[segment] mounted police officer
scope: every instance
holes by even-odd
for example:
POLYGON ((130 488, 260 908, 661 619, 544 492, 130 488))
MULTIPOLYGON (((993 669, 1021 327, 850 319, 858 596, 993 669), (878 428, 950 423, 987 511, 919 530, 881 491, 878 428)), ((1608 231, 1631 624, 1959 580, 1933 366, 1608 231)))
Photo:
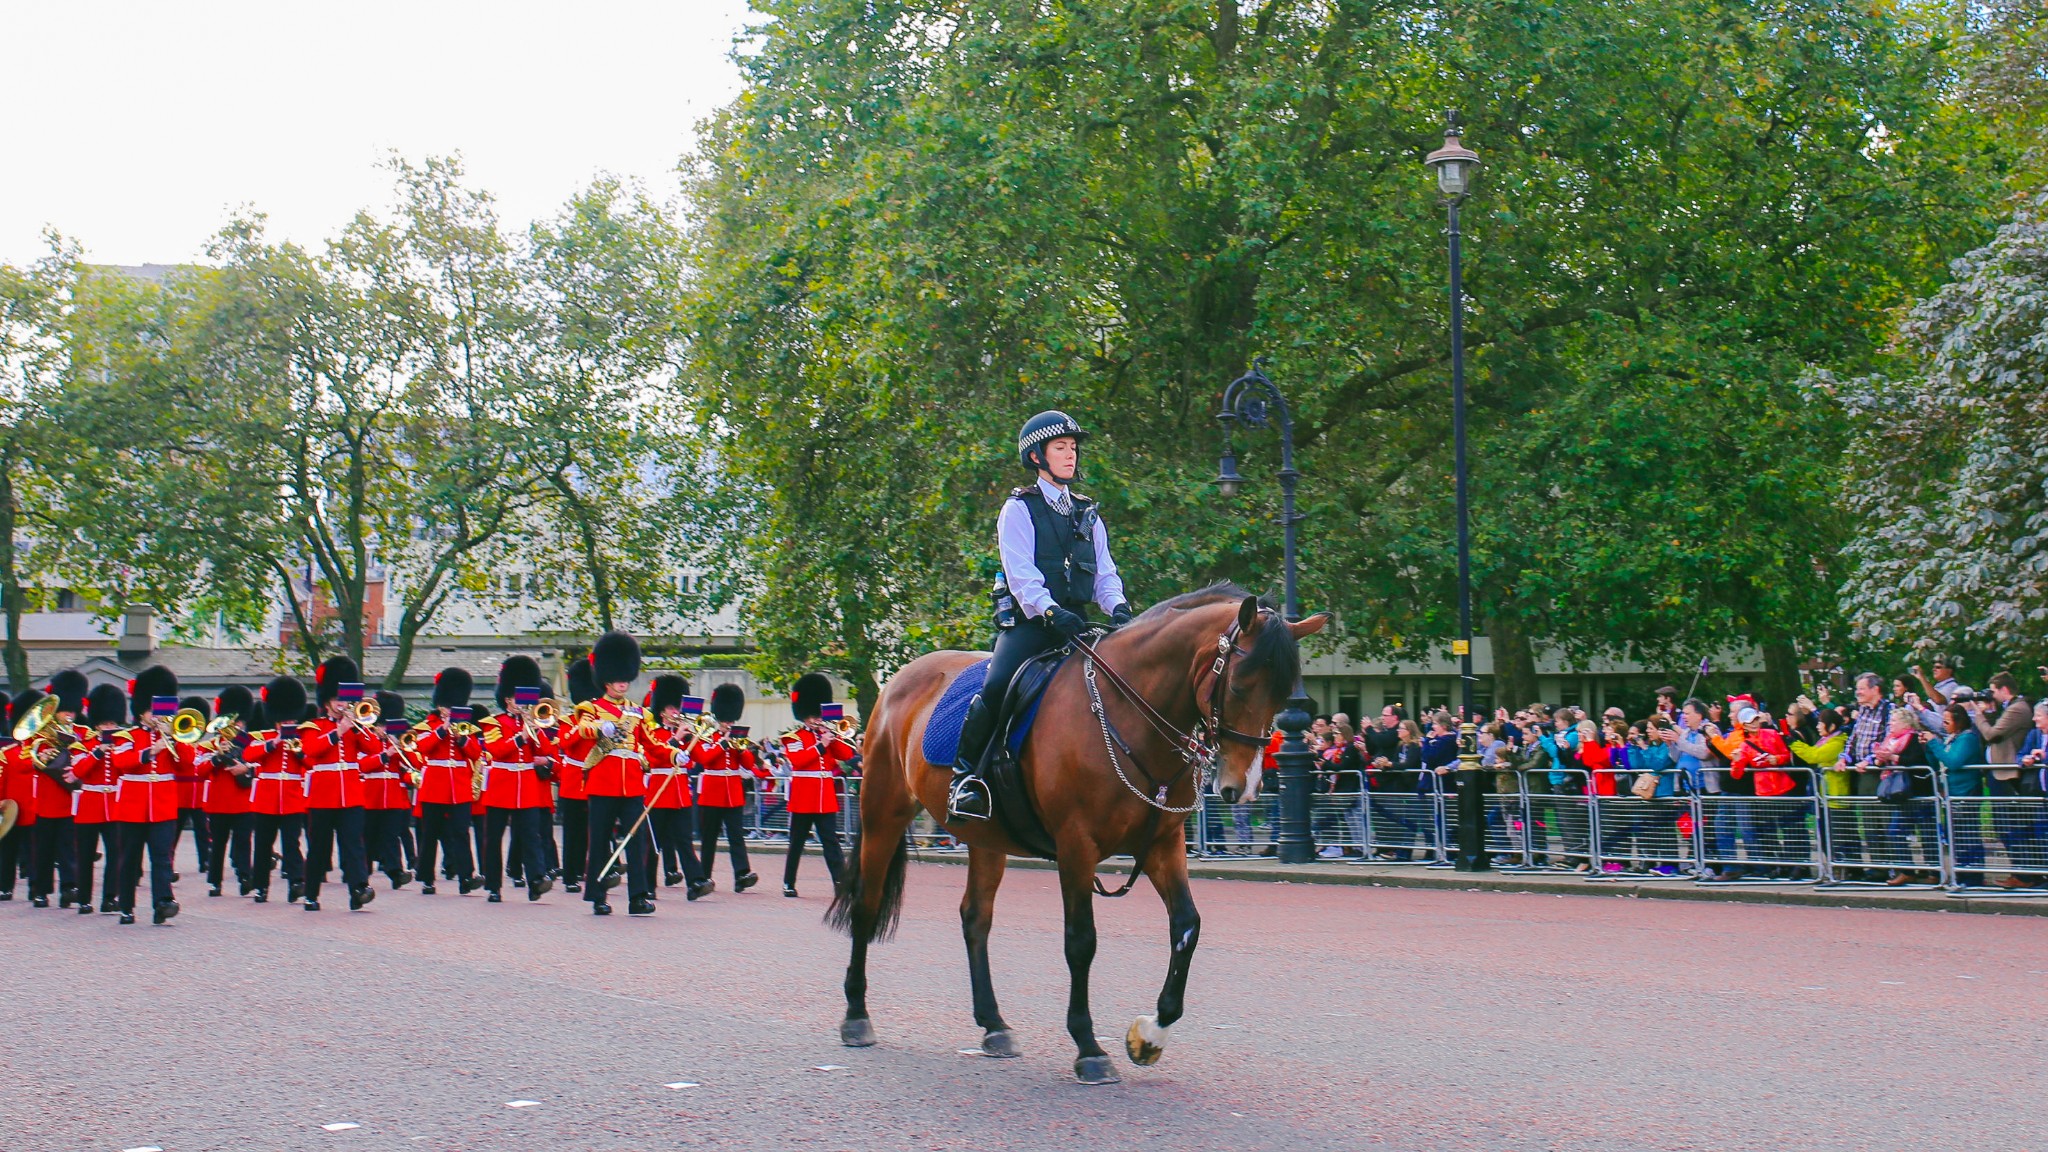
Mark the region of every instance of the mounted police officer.
POLYGON ((1000 511, 997 532, 1003 576, 995 591, 998 636, 981 691, 971 702, 963 724, 949 800, 952 816, 986 820, 991 810, 990 792, 976 773, 997 719, 996 711, 1017 670, 1030 658, 1065 645, 1086 628, 1086 605, 1096 603, 1120 626, 1132 616, 1109 549, 1107 535, 1094 502, 1069 490, 1078 473, 1080 445, 1088 436, 1068 414, 1054 409, 1030 418, 1019 433, 1017 447, 1021 465, 1037 473, 1035 485, 1014 489, 1000 511))

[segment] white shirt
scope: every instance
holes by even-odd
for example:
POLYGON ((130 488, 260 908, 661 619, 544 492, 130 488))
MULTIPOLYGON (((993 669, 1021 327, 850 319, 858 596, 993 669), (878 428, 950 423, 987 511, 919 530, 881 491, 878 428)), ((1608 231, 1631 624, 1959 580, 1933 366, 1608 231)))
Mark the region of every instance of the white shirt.
MULTIPOLYGON (((1028 618, 1044 616, 1055 603, 1035 562, 1035 531, 1029 510, 1021 499, 1006 499, 999 516, 998 541, 1001 563, 1010 589, 1028 618)), ((1108 613, 1126 601, 1121 581, 1110 554, 1105 527, 1098 514, 1092 527, 1096 570, 1092 601, 1108 613)), ((1056 500, 1068 490, 1041 477, 1037 481, 1040 492, 1050 501, 1056 500)))

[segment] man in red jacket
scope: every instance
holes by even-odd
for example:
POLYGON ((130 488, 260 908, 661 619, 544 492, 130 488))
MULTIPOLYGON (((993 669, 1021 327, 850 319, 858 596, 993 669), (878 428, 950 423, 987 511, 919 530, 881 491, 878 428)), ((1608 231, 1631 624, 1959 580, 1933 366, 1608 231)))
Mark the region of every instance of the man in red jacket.
POLYGON ((13 901, 18 880, 24 874, 30 875, 30 895, 35 896, 30 845, 37 816, 35 804, 38 775, 48 781, 48 776, 37 771, 35 761, 11 737, 12 727, 42 695, 31 690, 16 698, 0 698, 0 712, 5 712, 4 726, 0 726, 0 799, 12 801, 16 807, 16 824, 12 832, 0 839, 0 901, 13 901))
POLYGON ((682 728, 684 701, 689 700, 687 680, 677 673, 662 673, 654 678, 644 703, 657 722, 652 726, 643 723, 636 731, 647 768, 646 790, 650 824, 664 867, 667 887, 687 882, 688 899, 693 901, 713 890, 698 862, 694 841, 691 781, 689 777, 690 751, 697 738, 695 730, 682 728))
POLYGON ((379 712, 379 725, 360 734, 358 767, 363 786, 365 851, 370 864, 383 870, 395 891, 406 886, 415 876, 405 865, 401 839, 414 802, 409 786, 418 780, 418 763, 404 750, 405 736, 410 730, 403 697, 396 692, 378 691, 375 696, 379 712))
POLYGON ((301 760, 307 809, 308 852, 304 907, 308 912, 320 910, 319 894, 338 853, 352 911, 361 909, 375 898, 369 884, 364 835, 363 789, 359 764, 367 744, 355 713, 365 694, 358 665, 346 655, 325 659, 315 673, 315 697, 320 716, 300 729, 301 760))
POLYGON ((257 903, 267 902, 272 865, 281 851, 289 903, 302 899, 305 860, 301 845, 307 812, 302 770, 299 765, 300 719, 308 702, 303 684, 293 676, 278 676, 266 684, 261 693, 264 712, 270 727, 255 733, 239 753, 243 762, 251 766, 252 781, 249 802, 252 832, 252 863, 254 898, 257 903))
POLYGON ((114 797, 119 785, 112 758, 128 712, 128 700, 122 688, 112 683, 94 686, 86 695, 86 719, 89 727, 75 747, 69 767, 70 776, 80 783, 74 798, 73 820, 80 914, 91 914, 95 861, 100 861, 100 913, 111 913, 119 911, 119 853, 118 830, 114 821, 114 797))
POLYGON ((443 850, 463 896, 484 885, 472 858, 471 809, 475 799, 474 762, 483 755, 483 745, 471 728, 473 678, 466 670, 450 666, 435 677, 430 716, 416 733, 415 750, 424 761, 418 795, 419 813, 417 870, 422 879, 422 894, 436 894, 436 846, 443 850))
MULTIPOLYGON (((211 828, 199 798, 207 773, 204 754, 194 745, 183 745, 176 774, 176 784, 179 808, 179 839, 188 825, 192 829, 195 846, 195 858, 202 870, 211 853, 211 828)), ((180 700, 178 709, 196 711, 202 721, 210 721, 214 714, 211 702, 203 696, 187 695, 180 700)), ((172 858, 176 860, 178 839, 173 839, 172 858)), ((174 871, 173 881, 180 878, 174 871)))
MULTIPOLYGON (((47 907, 54 879, 60 908, 69 907, 79 899, 74 817, 79 780, 66 766, 74 751, 59 752, 47 768, 37 767, 42 779, 34 781, 36 817, 31 845, 30 895, 34 907, 47 907)), ((47 746, 51 737, 78 740, 88 735, 75 721, 84 711, 90 685, 82 673, 68 669, 53 676, 46 692, 57 700, 55 716, 38 745, 47 746)), ((17 714, 24 709, 17 699, 17 714)), ((24 756, 36 749, 23 748, 24 756)))
MULTIPOLYGON (((565 891, 576 894, 582 891, 581 880, 588 855, 589 816, 583 764, 578 756, 560 755, 556 765, 559 807, 562 828, 560 854, 565 891)), ((591 664, 586 660, 578 660, 569 665, 566 676, 570 707, 595 700, 600 694, 592 678, 591 664)), ((564 715, 562 725, 568 725, 569 717, 564 715)))
POLYGON ((224 689, 214 700, 214 714, 235 719, 239 727, 200 762, 204 773, 198 801, 205 812, 211 840, 205 865, 210 897, 222 896, 223 872, 232 859, 241 895, 248 896, 254 891, 250 852, 252 822, 250 804, 255 769, 239 754, 251 739, 250 732, 261 724, 255 695, 243 686, 232 685, 224 689))
POLYGON ((573 723, 557 738, 565 758, 583 761, 590 824, 584 895, 595 915, 611 915, 606 890, 616 882, 616 874, 605 869, 613 854, 613 838, 638 827, 626 840, 623 854, 632 915, 651 915, 654 911, 650 846, 642 816, 644 795, 644 758, 634 730, 644 721, 645 711, 630 698, 631 686, 640 673, 640 649, 633 636, 611 631, 598 638, 590 655, 593 681, 602 687, 603 696, 579 708, 573 723))
POLYGON ((791 768, 788 784, 789 843, 784 872, 784 897, 794 898, 798 895, 795 883, 806 842, 814 829, 835 887, 843 865, 838 825, 838 779, 843 765, 856 758, 856 750, 822 719, 823 708, 831 703, 831 681, 817 672, 798 679, 791 693, 792 709, 800 727, 781 738, 781 749, 791 768))
POLYGON ((501 664, 495 695, 501 711, 484 723, 482 740, 489 763, 485 770, 483 872, 489 903, 501 902, 505 874, 504 843, 508 828, 526 885, 528 902, 538 901, 551 888, 544 844, 553 836, 546 824, 549 808, 549 783, 560 754, 550 731, 530 725, 532 708, 541 701, 544 683, 538 664, 530 657, 514 654, 501 664))
POLYGON ((717 728, 716 738, 698 742, 689 754, 699 772, 698 817, 700 833, 700 865, 708 882, 712 873, 720 831, 725 833, 736 891, 744 891, 758 883, 758 876, 750 869, 744 835, 745 777, 768 780, 772 774, 760 763, 754 749, 729 738, 734 724, 744 714, 745 693, 735 684, 723 684, 714 689, 709 703, 717 728))
POLYGON ((173 886, 174 853, 178 827, 178 776, 190 749, 169 739, 170 719, 178 711, 177 678, 169 669, 157 664, 139 672, 129 685, 131 714, 138 725, 120 736, 110 758, 116 777, 113 811, 119 849, 115 871, 117 902, 123 924, 134 923, 135 896, 140 883, 145 850, 150 862, 153 922, 160 925, 179 913, 173 886))

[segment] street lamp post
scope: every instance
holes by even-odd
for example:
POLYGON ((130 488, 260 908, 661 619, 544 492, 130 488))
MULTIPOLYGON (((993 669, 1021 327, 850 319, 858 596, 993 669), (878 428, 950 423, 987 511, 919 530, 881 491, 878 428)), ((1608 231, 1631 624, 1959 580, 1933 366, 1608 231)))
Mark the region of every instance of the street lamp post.
MULTIPOLYGON (((1303 517, 1296 512, 1295 497, 1299 474, 1295 466, 1291 413, 1283 396, 1262 370, 1266 358, 1258 357, 1251 370, 1228 385, 1218 417, 1225 430, 1225 441, 1215 484, 1222 497, 1234 497, 1245 482, 1238 471, 1232 436, 1235 425, 1260 429, 1277 422, 1282 452, 1279 476, 1283 497, 1283 614, 1289 623, 1302 618, 1297 593, 1297 524, 1303 517)), ((1311 704, 1298 676, 1285 709, 1275 720, 1283 740, 1275 757, 1280 779, 1280 818, 1277 857, 1283 863, 1306 863, 1314 859, 1311 808, 1313 789, 1313 757, 1305 742, 1311 704)))
POLYGON ((1485 848, 1485 796, 1479 767, 1474 713, 1466 412, 1463 352, 1463 302, 1459 211, 1479 164, 1478 155, 1463 145, 1455 111, 1447 113, 1444 144, 1424 159, 1434 172, 1448 212, 1449 289, 1453 406, 1459 621, 1459 637, 1453 648, 1460 661, 1462 719, 1459 738, 1458 834, 1454 865, 1458 871, 1480 872, 1491 869, 1485 848))

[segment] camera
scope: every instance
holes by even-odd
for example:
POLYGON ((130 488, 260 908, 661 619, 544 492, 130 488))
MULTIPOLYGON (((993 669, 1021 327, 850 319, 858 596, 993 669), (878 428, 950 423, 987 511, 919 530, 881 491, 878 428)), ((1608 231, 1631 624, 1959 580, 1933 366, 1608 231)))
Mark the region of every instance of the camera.
POLYGON ((1989 697, 1982 695, 1971 689, 1961 688, 1948 696, 1949 702, 1955 704, 1969 704, 1989 699, 1989 697))

